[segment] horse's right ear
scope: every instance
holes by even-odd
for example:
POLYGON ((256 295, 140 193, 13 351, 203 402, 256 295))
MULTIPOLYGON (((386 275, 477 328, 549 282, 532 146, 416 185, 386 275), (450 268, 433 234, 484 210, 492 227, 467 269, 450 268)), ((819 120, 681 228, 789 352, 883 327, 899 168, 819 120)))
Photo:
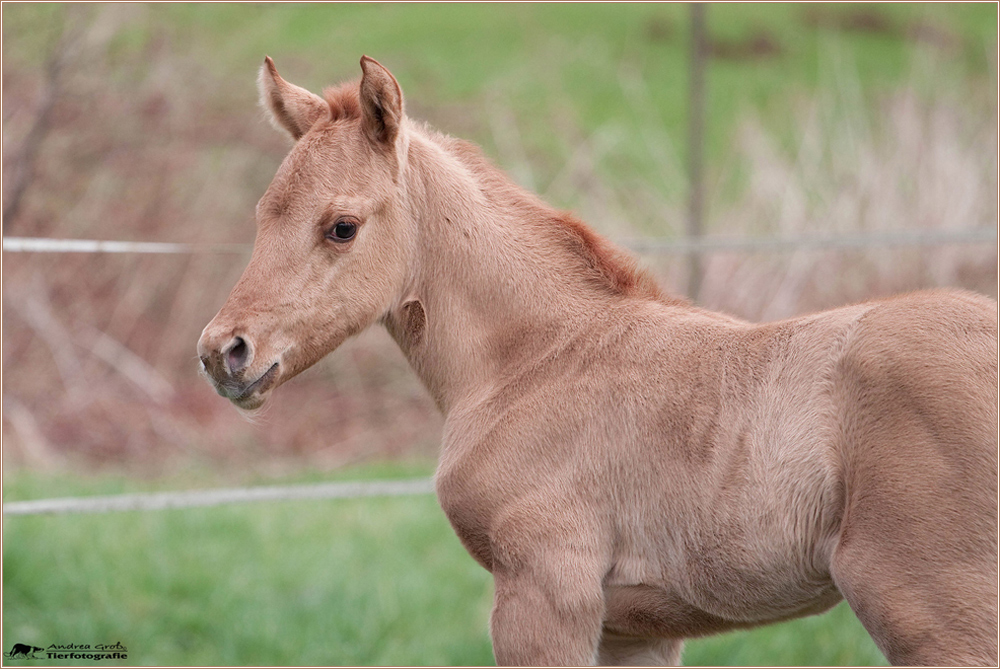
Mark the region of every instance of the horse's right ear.
POLYGON ((266 57, 259 73, 258 84, 261 105, 267 112, 272 125, 289 133, 293 140, 297 140, 309 130, 317 120, 330 115, 330 107, 323 98, 305 89, 285 81, 278 73, 271 57, 266 57))
POLYGON ((360 99, 362 106, 362 126, 370 141, 377 146, 386 147, 394 145, 404 114, 402 92, 397 81, 387 69, 375 60, 367 56, 363 56, 360 62, 363 74, 360 86, 360 99))

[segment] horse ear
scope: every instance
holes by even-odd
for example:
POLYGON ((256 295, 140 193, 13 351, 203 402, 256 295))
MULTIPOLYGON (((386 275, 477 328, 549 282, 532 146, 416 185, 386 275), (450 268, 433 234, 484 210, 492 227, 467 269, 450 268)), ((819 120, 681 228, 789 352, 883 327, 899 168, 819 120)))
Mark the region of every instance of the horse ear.
POLYGON ((267 56, 259 72, 258 85, 261 106, 268 112, 269 119, 274 127, 287 131, 295 141, 306 133, 318 119, 330 115, 330 107, 323 98, 307 90, 286 81, 280 77, 272 59, 267 56))
POLYGON ((363 74, 360 86, 360 96, 362 107, 362 125, 367 136, 376 146, 393 146, 398 135, 403 116, 403 95, 398 83, 391 73, 382 65, 368 56, 363 56, 360 62, 363 74))

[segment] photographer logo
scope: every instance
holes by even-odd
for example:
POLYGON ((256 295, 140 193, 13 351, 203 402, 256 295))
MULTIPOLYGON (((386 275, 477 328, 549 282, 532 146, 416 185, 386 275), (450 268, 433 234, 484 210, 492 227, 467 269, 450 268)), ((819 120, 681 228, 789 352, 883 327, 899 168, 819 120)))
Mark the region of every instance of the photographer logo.
POLYGON ((89 660, 93 661, 112 660, 128 660, 128 649, 120 641, 114 644, 52 644, 45 648, 21 643, 15 643, 9 652, 4 652, 4 658, 36 660, 46 659, 69 660, 89 660))

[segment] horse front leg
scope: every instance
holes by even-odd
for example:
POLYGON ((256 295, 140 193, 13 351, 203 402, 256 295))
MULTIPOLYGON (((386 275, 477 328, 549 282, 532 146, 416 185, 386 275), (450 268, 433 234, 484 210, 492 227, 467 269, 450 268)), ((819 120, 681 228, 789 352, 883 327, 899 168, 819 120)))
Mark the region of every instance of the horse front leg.
POLYGON ((604 606, 599 574, 589 579, 585 573, 575 572, 571 564, 550 563, 549 568, 520 569, 516 571, 498 570, 494 572, 495 586, 494 606, 490 622, 495 659, 498 665, 531 666, 587 666, 596 664, 598 645, 601 635, 604 606))

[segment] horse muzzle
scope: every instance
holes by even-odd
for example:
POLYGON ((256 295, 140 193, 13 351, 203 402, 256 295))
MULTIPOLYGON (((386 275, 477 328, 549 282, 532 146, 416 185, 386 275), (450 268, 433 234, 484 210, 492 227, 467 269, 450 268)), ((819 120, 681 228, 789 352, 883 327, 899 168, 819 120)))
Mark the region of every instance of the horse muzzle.
POLYGON ((198 346, 202 371, 219 394, 228 399, 241 409, 252 410, 260 407, 265 401, 267 392, 273 387, 280 376, 281 366, 279 362, 273 362, 261 373, 253 374, 253 348, 247 340, 240 336, 231 337, 225 344, 220 346, 213 342, 211 337, 203 334, 198 346))

